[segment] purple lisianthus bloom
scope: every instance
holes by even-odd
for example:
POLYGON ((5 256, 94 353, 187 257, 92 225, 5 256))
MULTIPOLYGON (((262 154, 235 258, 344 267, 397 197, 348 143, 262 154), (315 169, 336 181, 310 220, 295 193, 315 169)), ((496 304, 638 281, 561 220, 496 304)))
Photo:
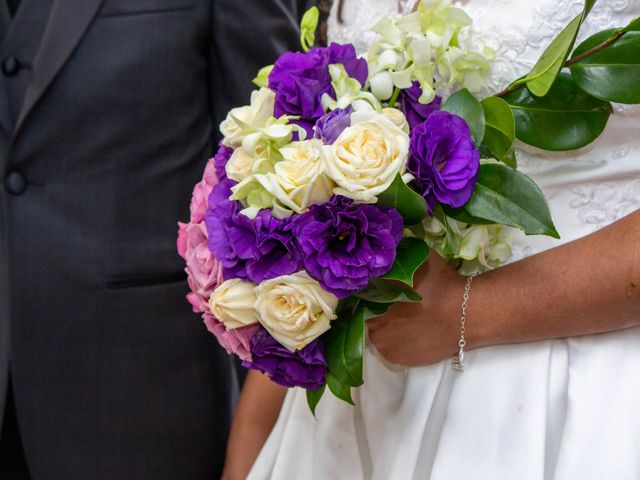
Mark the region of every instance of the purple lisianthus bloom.
POLYGON ((351 115, 353 111, 352 106, 348 106, 346 109, 338 108, 329 112, 321 117, 314 126, 315 137, 321 139, 325 144, 329 145, 333 144, 345 128, 349 127, 351 123, 351 115))
POLYGON ((261 210, 253 221, 255 236, 256 256, 247 262, 247 275, 254 283, 258 284, 265 280, 298 272, 302 267, 302 256, 298 243, 287 226, 291 221, 291 217, 280 220, 274 218, 268 210, 261 210))
POLYGON ((292 226, 304 254, 304 265, 309 275, 318 281, 323 288, 339 298, 345 298, 367 286, 370 279, 384 275, 390 271, 396 258, 397 247, 402 237, 403 221, 399 213, 393 208, 367 204, 354 204, 352 200, 342 196, 334 196, 330 201, 323 204, 311 206, 308 212, 302 214, 293 220, 292 226))
POLYGON ((418 81, 414 81, 412 85, 409 89, 402 90, 399 97, 400 106, 407 119, 409 126, 412 129, 427 120, 432 113, 440 110, 441 102, 441 97, 437 96, 428 104, 423 104, 418 101, 423 92, 418 81))
POLYGON ((317 339, 298 351, 292 352, 275 340, 263 327, 254 334, 250 342, 251 359, 243 362, 244 367, 258 370, 268 375, 271 380, 285 387, 301 387, 306 389, 315 390, 324 385, 328 369, 324 354, 324 346, 321 339, 317 339))
POLYGON ((217 178, 221 181, 226 179, 226 166, 234 150, 231 148, 224 145, 220 141, 218 150, 214 157, 215 171, 217 178))
POLYGON ((287 52, 278 58, 269 76, 269 86, 276 94, 274 114, 278 117, 285 115, 300 116, 295 122, 305 128, 311 137, 312 127, 324 113, 321 98, 326 93, 335 97, 335 92, 332 86, 328 67, 332 64, 343 64, 349 76, 356 79, 364 86, 368 77, 368 69, 366 61, 357 57, 354 46, 350 44, 344 45, 333 43, 328 47, 320 47, 311 49, 307 52, 287 52))
POLYGON ((209 249, 215 257, 219 259, 223 267, 223 275, 225 279, 239 278, 259 283, 264 280, 294 273, 300 270, 302 263, 300 249, 288 226, 290 219, 279 220, 272 217, 268 210, 260 211, 255 219, 251 219, 240 213, 242 206, 239 202, 230 200, 232 182, 226 179, 214 188, 209 198, 209 208, 205 218, 208 234, 209 249))
POLYGON ((413 129, 411 133, 410 156, 407 167, 408 171, 414 175, 416 184, 432 210, 437 202, 456 208, 463 206, 470 199, 476 184, 480 162, 480 153, 473 140, 469 127, 461 117, 444 111, 431 113, 427 120, 413 129))
POLYGON ((239 202, 230 200, 231 188, 235 183, 227 178, 214 187, 209 197, 208 203, 209 207, 205 216, 205 221, 207 228, 209 249, 215 257, 219 259, 223 267, 223 275, 224 279, 241 278, 247 281, 246 266, 247 254, 242 252, 251 249, 252 244, 251 237, 253 231, 251 219, 239 213, 243 206, 239 202), (244 241, 249 237, 249 241, 236 242, 240 239, 244 241))

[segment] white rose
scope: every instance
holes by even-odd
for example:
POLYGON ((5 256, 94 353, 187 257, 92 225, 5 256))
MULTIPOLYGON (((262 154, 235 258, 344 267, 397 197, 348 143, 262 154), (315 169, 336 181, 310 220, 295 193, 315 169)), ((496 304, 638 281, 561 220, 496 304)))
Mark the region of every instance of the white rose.
POLYGON ((336 318, 335 311, 339 300, 333 295, 323 290, 318 282, 313 279, 305 272, 299 272, 292 275, 283 276, 262 282, 256 289, 257 300, 255 306, 260 316, 260 322, 277 341, 292 351, 301 349, 320 336, 330 328, 330 322, 336 318))
POLYGON ((406 117, 402 111, 396 108, 384 108, 381 113, 390 120, 405 133, 409 134, 410 130, 410 127, 406 118, 406 117))
POLYGON ((280 149, 280 153, 284 159, 274 166, 275 172, 256 176, 265 189, 274 196, 277 201, 286 209, 296 213, 301 213, 307 209, 309 205, 328 201, 331 197, 334 184, 326 174, 326 165, 320 149, 322 142, 318 140, 308 140, 294 143, 280 149))
POLYGON ((216 288, 210 298, 209 303, 212 314, 228 329, 233 329, 254 324, 258 322, 258 315, 254 307, 256 299, 255 290, 255 284, 250 282, 245 282, 239 279, 232 279, 224 282, 216 288))
POLYGON ((409 135, 383 114, 372 111, 357 111, 351 115, 351 126, 344 130, 333 145, 324 147, 328 174, 339 186, 334 189, 334 193, 365 202, 375 202, 378 195, 387 189, 399 173, 404 175, 409 149, 409 135))
POLYGON ((223 144, 229 147, 236 148, 240 146, 245 136, 252 132, 256 128, 264 128, 267 124, 269 120, 273 118, 275 101, 275 93, 269 89, 264 87, 251 93, 251 98, 250 105, 236 108, 231 110, 224 121, 220 124, 220 130, 224 137, 223 144), (241 123, 236 122, 237 118, 241 123))
POLYGON ((245 151, 244 147, 235 149, 228 162, 225 168, 227 177, 238 182, 242 181, 252 173, 252 167, 255 159, 245 151))

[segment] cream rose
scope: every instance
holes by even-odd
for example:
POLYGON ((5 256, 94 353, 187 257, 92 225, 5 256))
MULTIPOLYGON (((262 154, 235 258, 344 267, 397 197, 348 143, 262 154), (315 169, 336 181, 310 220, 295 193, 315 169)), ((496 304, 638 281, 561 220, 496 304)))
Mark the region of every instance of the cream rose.
POLYGON ((264 128, 267 124, 269 120, 273 118, 275 101, 275 93, 269 89, 264 87, 251 93, 251 98, 250 105, 232 109, 226 118, 220 125, 220 130, 224 137, 223 144, 229 147, 236 148, 240 146, 244 138, 250 133, 252 133, 252 128, 264 128), (248 129, 247 126, 252 127, 248 129))
POLYGON ((384 108, 381 113, 387 118, 395 125, 408 135, 410 133, 410 127, 406 117, 402 111, 395 108, 384 108))
POLYGON ((283 276, 262 282, 255 290, 257 297, 255 307, 259 314, 261 323, 277 341, 292 351, 301 349, 327 331, 330 327, 330 322, 336 318, 335 311, 339 300, 330 293, 323 290, 318 282, 313 279, 305 272, 299 272, 292 275, 283 276))
POLYGON ((321 150, 322 142, 318 140, 307 140, 293 143, 280 149, 283 160, 275 164, 274 168, 275 172, 259 176, 259 181, 268 192, 287 210, 297 213, 301 213, 307 209, 309 205, 327 201, 331 198, 335 185, 326 174, 326 165, 321 150))
POLYGON ((228 162, 225 168, 227 177, 238 182, 242 181, 246 178, 251 175, 254 159, 251 155, 249 155, 243 147, 235 149, 228 162))
POLYGON ((375 202, 378 195, 387 189, 399 173, 404 175, 409 149, 409 136, 384 114, 373 111, 360 111, 352 113, 351 126, 343 131, 333 145, 323 147, 329 176, 335 181, 338 187, 334 189, 334 193, 365 202, 375 202))
POLYGON ((255 284, 250 282, 244 282, 239 279, 232 279, 226 281, 216 288, 210 298, 209 303, 210 309, 214 316, 228 329, 234 329, 254 324, 258 322, 258 316, 254 307, 256 299, 255 290, 255 284))

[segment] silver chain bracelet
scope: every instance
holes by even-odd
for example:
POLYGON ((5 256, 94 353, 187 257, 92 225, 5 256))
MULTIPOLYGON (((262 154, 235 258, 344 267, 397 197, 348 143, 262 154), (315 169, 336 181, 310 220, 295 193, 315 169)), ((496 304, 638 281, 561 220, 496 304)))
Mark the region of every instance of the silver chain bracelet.
POLYGON ((464 369, 464 361, 466 341, 465 338, 466 316, 472 283, 476 275, 470 275, 467 279, 464 291, 463 302, 461 307, 460 328, 460 339, 458 343, 459 349, 458 353, 453 356, 452 361, 452 368, 457 371, 462 372, 464 369))

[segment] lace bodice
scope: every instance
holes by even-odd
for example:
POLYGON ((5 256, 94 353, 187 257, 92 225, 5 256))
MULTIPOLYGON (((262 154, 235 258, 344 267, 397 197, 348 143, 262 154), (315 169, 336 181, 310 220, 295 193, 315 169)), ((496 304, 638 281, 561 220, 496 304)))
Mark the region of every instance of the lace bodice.
MULTIPOLYGON (((614 105, 615 111, 603 135, 595 142, 579 151, 559 153, 542 152, 524 145, 518 145, 519 168, 532 177, 543 189, 549 201, 553 216, 565 241, 577 238, 616 220, 640 207, 640 106, 614 105)), ((485 89, 478 96, 484 97, 501 90, 515 79, 525 74, 530 70, 546 47, 562 29, 584 7, 584 0, 544 0, 537 2, 526 0, 470 0, 465 2, 456 2, 457 6, 464 8, 473 20, 473 24, 466 33, 472 41, 478 40, 486 42, 497 51, 485 89)), ((376 36, 368 30, 381 16, 393 12, 406 13, 414 7, 415 1, 379 0, 344 0, 343 23, 339 23, 335 15, 330 18, 329 35, 332 41, 354 43, 363 54, 376 36)), ((626 25, 631 19, 640 16, 640 0, 599 0, 581 29, 578 42, 601 30, 626 25)), ((551 239, 538 237, 514 239, 514 260, 554 245, 551 239)))
MULTIPOLYGON (((529 71, 543 50, 571 19, 579 13, 584 5, 584 0, 544 0, 540 3, 527 0, 469 0, 455 2, 470 14, 474 23, 468 35, 482 40, 498 50, 485 94, 495 93, 517 78, 529 71)), ((339 2, 335 0, 329 23, 329 35, 331 40, 341 43, 353 43, 359 52, 364 53, 375 38, 370 29, 379 18, 386 14, 396 12, 402 14, 410 12, 419 0, 344 0, 342 16, 344 21, 339 23, 337 12, 339 2)), ((640 0, 600 0, 595 6, 581 29, 578 42, 601 30, 624 25, 631 19, 640 16, 640 0)), ((621 108, 620 112, 627 113, 637 108, 621 108)))

